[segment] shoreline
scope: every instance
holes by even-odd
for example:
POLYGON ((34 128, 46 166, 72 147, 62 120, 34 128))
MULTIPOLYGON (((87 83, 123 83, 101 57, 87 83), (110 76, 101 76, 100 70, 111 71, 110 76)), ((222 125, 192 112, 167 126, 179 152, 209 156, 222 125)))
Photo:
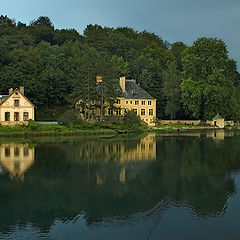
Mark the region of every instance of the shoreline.
POLYGON ((240 128, 238 127, 228 127, 222 128, 214 127, 186 126, 167 126, 165 127, 154 127, 143 129, 141 130, 143 131, 120 131, 112 129, 103 129, 75 130, 62 131, 58 129, 56 129, 48 131, 26 130, 18 131, 20 130, 10 129, 13 131, 5 132, 1 132, 0 130, 0 138, 4 139, 7 138, 27 138, 50 137, 71 137, 94 136, 113 136, 129 134, 137 134, 151 132, 157 132, 155 133, 164 132, 184 132, 204 130, 217 130, 215 131, 224 130, 239 130, 240 128))

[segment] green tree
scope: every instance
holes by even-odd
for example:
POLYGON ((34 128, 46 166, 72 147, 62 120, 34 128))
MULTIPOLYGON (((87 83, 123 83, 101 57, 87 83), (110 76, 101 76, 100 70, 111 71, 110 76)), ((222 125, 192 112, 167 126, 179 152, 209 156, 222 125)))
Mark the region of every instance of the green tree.
POLYGON ((165 112, 166 116, 170 116, 171 120, 175 118, 178 111, 180 107, 180 82, 179 73, 175 62, 169 62, 167 66, 167 70, 163 72, 163 85, 162 92, 166 100, 165 112))
POLYGON ((213 38, 201 38, 194 42, 193 46, 189 47, 184 50, 182 59, 183 65, 182 83, 181 84, 182 102, 186 112, 195 118, 208 119, 213 117, 218 112, 226 118, 232 118, 234 114, 231 110, 233 109, 236 103, 234 98, 230 92, 234 92, 234 88, 233 83, 236 76, 236 63, 229 59, 228 57, 225 43, 221 40, 213 38))

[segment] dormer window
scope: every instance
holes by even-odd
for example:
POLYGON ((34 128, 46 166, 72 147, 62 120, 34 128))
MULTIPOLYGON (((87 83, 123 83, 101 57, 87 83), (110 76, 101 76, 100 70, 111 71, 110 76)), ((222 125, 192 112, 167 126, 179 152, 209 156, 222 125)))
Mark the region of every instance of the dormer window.
POLYGON ((19 107, 19 100, 14 100, 14 107, 19 107))

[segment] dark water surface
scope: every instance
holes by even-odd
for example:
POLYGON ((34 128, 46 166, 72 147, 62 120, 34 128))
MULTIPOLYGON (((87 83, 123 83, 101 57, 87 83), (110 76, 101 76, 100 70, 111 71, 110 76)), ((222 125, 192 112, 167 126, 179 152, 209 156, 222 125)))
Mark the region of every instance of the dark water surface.
POLYGON ((189 132, 178 134, 169 134, 159 135, 152 133, 140 136, 125 136, 113 138, 99 138, 94 140, 74 139, 70 141, 29 143, 0 143, 0 239, 86 239, 143 240, 154 239, 173 240, 177 239, 184 240, 222 240, 236 240, 240 238, 240 133, 232 131, 211 131, 209 132, 189 132))

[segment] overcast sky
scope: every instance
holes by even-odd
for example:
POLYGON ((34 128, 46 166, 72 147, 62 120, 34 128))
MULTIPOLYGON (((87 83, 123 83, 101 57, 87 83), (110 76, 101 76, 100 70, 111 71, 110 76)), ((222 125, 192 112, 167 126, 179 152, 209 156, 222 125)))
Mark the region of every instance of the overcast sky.
POLYGON ((240 39, 240 0, 65 0, 0 0, 0 14, 10 17, 27 24, 32 20, 36 19, 40 16, 48 16, 51 20, 56 28, 75 28, 81 35, 87 24, 97 24, 110 27, 127 26, 139 31, 146 30, 154 33, 171 43, 178 41, 182 41, 190 46, 198 37, 214 37, 222 39, 226 43, 230 57, 236 60, 238 64, 238 69, 240 69, 240 53, 239 49, 240 39))

